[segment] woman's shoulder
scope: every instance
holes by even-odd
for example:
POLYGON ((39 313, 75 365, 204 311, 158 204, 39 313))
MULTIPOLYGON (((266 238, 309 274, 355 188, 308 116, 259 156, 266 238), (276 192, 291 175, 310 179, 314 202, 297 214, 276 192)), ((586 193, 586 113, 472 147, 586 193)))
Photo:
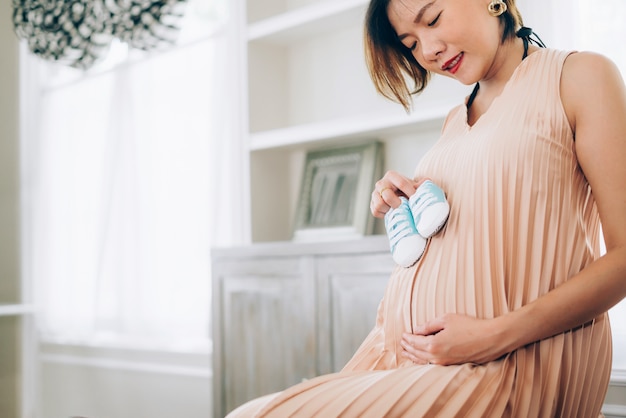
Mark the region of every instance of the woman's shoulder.
POLYGON ((540 48, 536 53, 537 61, 547 64, 558 65, 561 82, 561 89, 583 89, 595 85, 606 83, 622 83, 623 81, 618 67, 611 59, 606 56, 596 52, 586 51, 563 50, 548 48, 540 48))
POLYGON ((619 70, 616 64, 610 59, 602 54, 590 51, 583 51, 579 52, 573 51, 569 52, 563 68, 563 76, 571 78, 581 77, 587 79, 597 79, 605 75, 614 74, 619 74, 619 70))
POLYGON ((624 82, 618 67, 611 59, 599 53, 587 51, 570 53, 563 65, 560 87, 562 101, 571 124, 575 126, 576 115, 581 114, 591 107, 602 107, 612 105, 608 101, 603 99, 607 97, 616 97, 610 92, 623 91, 624 87, 624 82))

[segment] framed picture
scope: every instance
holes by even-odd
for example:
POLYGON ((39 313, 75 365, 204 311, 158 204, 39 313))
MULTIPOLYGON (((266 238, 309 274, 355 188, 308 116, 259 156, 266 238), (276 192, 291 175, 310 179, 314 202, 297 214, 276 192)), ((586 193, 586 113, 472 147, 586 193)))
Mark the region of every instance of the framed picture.
POLYGON ((311 151, 307 153, 298 202, 294 231, 294 241, 320 241, 332 239, 345 239, 359 237, 373 233, 374 219, 370 212, 369 204, 374 184, 382 174, 383 162, 383 145, 380 141, 366 144, 348 147, 311 151))

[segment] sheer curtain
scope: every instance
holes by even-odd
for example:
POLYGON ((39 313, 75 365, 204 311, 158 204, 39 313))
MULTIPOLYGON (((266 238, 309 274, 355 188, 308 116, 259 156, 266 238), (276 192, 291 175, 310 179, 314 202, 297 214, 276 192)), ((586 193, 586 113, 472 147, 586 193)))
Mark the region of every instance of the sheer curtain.
POLYGON ((37 304, 41 309, 38 322, 44 339, 55 341, 154 347, 181 350, 204 350, 209 347, 210 291, 210 245, 244 239, 236 219, 241 216, 239 188, 245 161, 230 156, 242 154, 233 128, 236 103, 228 99, 236 89, 231 63, 227 2, 223 0, 189 0, 179 45, 163 52, 147 54, 130 51, 124 44, 115 44, 106 61, 86 73, 29 58, 26 66, 34 83, 29 96, 33 106, 24 121, 27 127, 24 163, 26 173, 26 264, 35 284, 37 304), (230 157, 228 166, 221 162, 230 157))
MULTIPOLYGON (((622 0, 606 0, 599 2, 592 0, 555 0, 548 2, 541 0, 521 0, 520 5, 526 23, 535 29, 549 46, 560 49, 582 51, 587 50, 600 53, 612 59, 620 68, 622 76, 626 78, 626 50, 623 46, 623 41, 626 37, 626 27, 623 22, 626 11, 626 3, 622 0)), ((614 345, 613 356, 613 369, 619 371, 622 375, 626 375, 626 299, 609 311, 611 321, 614 345)))

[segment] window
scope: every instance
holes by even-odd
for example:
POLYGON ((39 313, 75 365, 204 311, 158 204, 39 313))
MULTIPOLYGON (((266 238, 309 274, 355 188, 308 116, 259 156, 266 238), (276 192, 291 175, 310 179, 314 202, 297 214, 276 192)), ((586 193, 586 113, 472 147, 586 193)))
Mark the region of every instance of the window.
POLYGON ((72 342, 156 347, 179 350, 205 350, 209 348, 210 290, 210 245, 220 238, 213 233, 221 230, 210 221, 219 218, 220 175, 215 174, 228 147, 230 107, 226 99, 231 78, 225 68, 229 60, 226 0, 188 0, 178 44, 162 52, 148 53, 130 49, 121 42, 114 43, 106 59, 86 72, 42 61, 26 53, 27 100, 31 101, 25 120, 24 154, 26 202, 25 230, 27 274, 32 275, 41 312, 39 326, 44 339, 72 342))

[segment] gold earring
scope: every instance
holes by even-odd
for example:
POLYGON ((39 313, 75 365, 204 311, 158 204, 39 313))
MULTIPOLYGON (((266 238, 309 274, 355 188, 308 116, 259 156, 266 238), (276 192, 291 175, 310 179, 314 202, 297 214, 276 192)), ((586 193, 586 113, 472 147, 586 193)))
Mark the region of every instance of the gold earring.
POLYGON ((502 0, 492 0, 488 7, 488 10, 491 16, 496 17, 500 16, 501 15, 507 11, 507 7, 506 3, 502 0))

